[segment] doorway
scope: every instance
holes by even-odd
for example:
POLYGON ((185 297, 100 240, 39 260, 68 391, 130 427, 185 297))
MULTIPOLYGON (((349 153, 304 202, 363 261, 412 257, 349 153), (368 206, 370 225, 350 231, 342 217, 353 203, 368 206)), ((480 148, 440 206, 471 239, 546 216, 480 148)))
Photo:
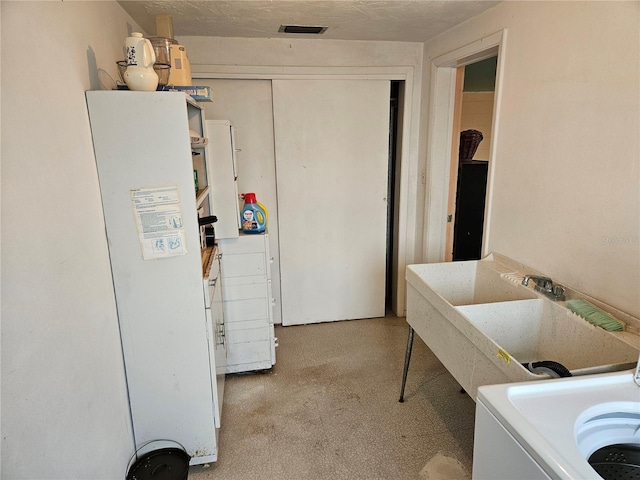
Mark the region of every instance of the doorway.
POLYGON ((492 128, 492 139, 488 161, 485 214, 483 224, 481 256, 488 254, 490 235, 493 177, 496 166, 495 149, 499 133, 499 111, 505 50, 502 47, 506 39, 506 30, 502 30, 436 58, 432 62, 430 85, 431 120, 428 131, 427 172, 427 195, 425 209, 423 248, 423 260, 427 263, 442 262, 446 260, 449 207, 449 187, 452 174, 450 170, 454 139, 453 130, 454 104, 456 87, 457 69, 493 57, 497 57, 492 128))
POLYGON ((452 133, 454 142, 458 140, 458 148, 453 144, 451 155, 451 176, 449 186, 450 191, 447 221, 453 224, 453 228, 447 228, 447 261, 477 260, 481 258, 486 200, 487 177, 491 147, 497 56, 493 57, 461 67, 456 70, 456 90, 454 124, 452 133))

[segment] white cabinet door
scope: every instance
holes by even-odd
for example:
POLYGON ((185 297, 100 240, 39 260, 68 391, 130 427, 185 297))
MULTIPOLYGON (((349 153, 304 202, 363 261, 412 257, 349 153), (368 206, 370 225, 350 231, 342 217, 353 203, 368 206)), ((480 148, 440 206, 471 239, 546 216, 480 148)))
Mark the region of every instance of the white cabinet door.
POLYGON ((384 316, 385 306, 386 212, 390 82, 383 80, 272 80, 279 219, 282 323, 287 325, 384 316))
POLYGON ((214 357, 214 361, 212 365, 212 378, 215 374, 217 388, 214 394, 214 408, 216 427, 221 429, 221 416, 223 403, 227 356, 225 327, 223 309, 223 303, 219 255, 213 260, 214 266, 209 277, 209 284, 213 291, 211 297, 211 323, 214 330, 213 335, 214 343, 213 347, 214 357))
POLYGON ((235 161, 234 128, 228 120, 206 120, 206 132, 209 143, 206 148, 212 175, 212 214, 216 215, 218 220, 214 227, 217 239, 238 238, 240 225, 239 220, 240 216, 237 183, 237 174, 235 161))

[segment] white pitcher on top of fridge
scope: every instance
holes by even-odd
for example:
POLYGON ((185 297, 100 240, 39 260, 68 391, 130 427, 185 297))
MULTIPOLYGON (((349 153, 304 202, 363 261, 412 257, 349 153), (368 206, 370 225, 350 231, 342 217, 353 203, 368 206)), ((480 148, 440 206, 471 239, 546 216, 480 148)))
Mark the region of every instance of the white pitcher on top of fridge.
POLYGON ((125 82, 130 90, 149 91, 155 91, 158 84, 158 77, 153 67, 156 59, 154 50, 149 40, 144 38, 141 32, 132 32, 130 36, 126 38, 124 43, 126 60, 128 66, 123 76, 125 82))

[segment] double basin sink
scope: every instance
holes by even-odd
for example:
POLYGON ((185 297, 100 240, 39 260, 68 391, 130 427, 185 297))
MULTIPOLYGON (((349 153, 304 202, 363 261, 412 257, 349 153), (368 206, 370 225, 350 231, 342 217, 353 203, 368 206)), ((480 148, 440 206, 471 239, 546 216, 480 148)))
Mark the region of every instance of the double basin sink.
POLYGON ((548 361, 563 365, 573 376, 625 370, 635 366, 640 348, 640 336, 635 334, 640 321, 567 287, 565 301, 554 301, 535 291, 533 286, 522 286, 523 276, 536 272, 494 252, 483 260, 432 264, 412 265, 407 268, 407 321, 466 391, 475 399, 477 388, 482 385, 548 379, 550 375, 531 372, 523 365, 530 362, 548 361), (625 332, 609 332, 593 325, 566 308, 566 301, 574 298, 586 299, 629 325, 625 332))

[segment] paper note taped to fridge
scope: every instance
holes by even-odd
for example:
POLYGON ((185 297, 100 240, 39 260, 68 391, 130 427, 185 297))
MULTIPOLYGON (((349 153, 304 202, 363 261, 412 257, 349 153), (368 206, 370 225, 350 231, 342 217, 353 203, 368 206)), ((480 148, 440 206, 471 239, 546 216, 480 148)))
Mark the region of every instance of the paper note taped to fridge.
POLYGON ((161 187, 153 187, 130 189, 131 197, 143 259, 148 260, 180 255, 184 255, 187 253, 181 205, 177 186, 163 186, 161 187))

